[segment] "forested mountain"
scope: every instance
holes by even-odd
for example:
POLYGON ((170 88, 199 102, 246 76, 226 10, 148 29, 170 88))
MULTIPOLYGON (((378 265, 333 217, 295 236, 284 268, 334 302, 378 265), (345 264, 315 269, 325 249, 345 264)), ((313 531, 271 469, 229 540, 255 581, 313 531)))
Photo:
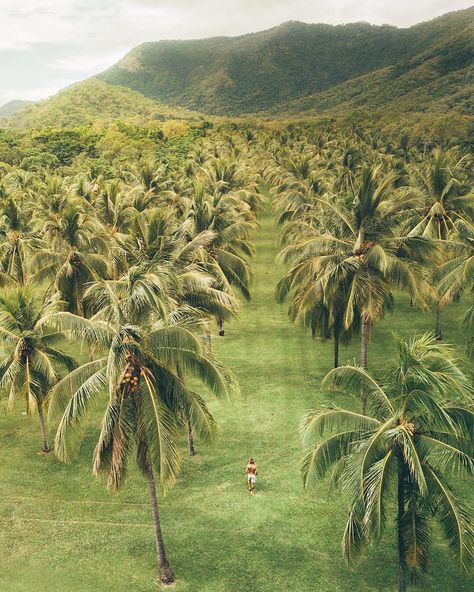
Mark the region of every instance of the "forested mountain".
POLYGON ((34 103, 31 101, 13 100, 6 103, 0 107, 0 118, 8 117, 34 103))
POLYGON ((360 23, 335 26, 289 22, 269 30, 232 38, 226 37, 197 40, 145 43, 134 49, 115 65, 97 77, 112 84, 131 88, 153 99, 207 113, 233 115, 271 109, 275 112, 296 112, 314 109, 321 111, 339 106, 351 108, 361 106, 378 107, 390 104, 408 110, 431 107, 434 102, 437 109, 450 109, 454 102, 465 112, 473 109, 469 101, 473 70, 474 7, 404 29, 360 23))
POLYGON ((381 108, 393 111, 426 111, 442 113, 454 110, 462 114, 474 114, 474 49, 474 29, 472 25, 446 41, 417 55, 408 61, 359 76, 318 93, 275 106, 270 111, 276 114, 282 113, 304 115, 320 112, 350 110, 362 107, 373 109, 381 108))
POLYGON ((108 84, 100 80, 90 79, 67 88, 49 99, 32 104, 14 114, 2 122, 0 119, 0 127, 77 127, 100 121, 108 122, 116 120, 141 122, 153 120, 162 121, 173 118, 184 119, 194 119, 197 115, 179 107, 171 107, 150 99, 135 91, 129 89, 108 84))

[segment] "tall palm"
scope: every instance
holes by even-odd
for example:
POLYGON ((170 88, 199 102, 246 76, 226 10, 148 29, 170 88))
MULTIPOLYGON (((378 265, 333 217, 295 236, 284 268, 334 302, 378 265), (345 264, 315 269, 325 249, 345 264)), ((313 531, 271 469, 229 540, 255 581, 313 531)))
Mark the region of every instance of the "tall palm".
POLYGON ((462 568, 468 568, 474 558, 474 524, 465 503, 454 491, 449 481, 449 475, 472 474, 474 470, 474 413, 470 405, 473 390, 471 384, 458 366, 452 348, 439 344, 431 335, 422 335, 408 341, 397 340, 398 357, 380 383, 362 368, 349 366, 332 370, 323 381, 324 386, 331 385, 343 390, 347 394, 357 396, 362 385, 367 393, 369 412, 367 416, 345 409, 333 407, 317 409, 308 413, 300 425, 305 442, 314 448, 303 458, 302 469, 305 487, 330 473, 332 484, 340 488, 350 497, 351 505, 343 539, 343 553, 348 562, 372 539, 377 540, 387 525, 387 513, 391 508, 391 500, 395 497, 397 510, 398 590, 404 592, 407 588, 409 571, 427 571, 431 534, 431 522, 437 522, 462 568))
POLYGON ((462 322, 462 326, 465 328, 466 332, 470 332, 468 335, 466 346, 467 354, 471 357, 474 353, 474 293, 471 293, 471 303, 466 312, 463 318, 462 322))
MULTIPOLYGON (((414 210, 410 219, 413 226, 410 235, 420 235, 441 241, 445 241, 453 237, 457 233, 460 224, 469 230, 471 236, 474 230, 472 219, 474 209, 474 195, 469 192, 466 182, 466 167, 468 162, 465 156, 460 156, 455 149, 444 150, 440 148, 436 148, 426 161, 419 165, 413 165, 411 171, 413 188, 419 197, 420 201, 420 207, 414 210)), ((438 339, 442 339, 441 322, 441 311, 446 302, 445 295, 438 295, 436 306, 436 313, 435 332, 438 339)))
POLYGON ((16 398, 24 398, 28 415, 38 412, 41 433, 43 442, 42 447, 43 452, 49 452, 48 434, 45 419, 49 391, 56 382, 61 369, 69 371, 75 367, 73 359, 55 347, 64 338, 60 332, 44 330, 43 320, 54 308, 53 303, 43 304, 36 302, 30 290, 23 287, 14 289, 0 297, 0 336, 2 340, 2 356, 0 366, 0 393, 7 396, 7 410, 11 411, 16 398))
POLYGON ((26 283, 28 274, 28 259, 32 255, 34 248, 39 246, 39 242, 31 231, 31 225, 28 220, 28 208, 20 208, 12 197, 8 197, 3 206, 3 210, 0 220, 0 269, 6 280, 10 278, 22 286, 26 283))
MULTIPOLYGON (((360 316, 360 365, 367 369, 369 340, 373 323, 393 306, 393 288, 406 290, 414 300, 423 301, 425 285, 421 263, 432 256, 436 249, 429 238, 403 235, 403 222, 416 201, 402 189, 394 189, 394 183, 397 177, 395 173, 384 173, 380 166, 374 166, 363 170, 352 194, 335 199, 314 197, 321 205, 320 215, 309 220, 297 220, 289 224, 286 231, 289 244, 281 251, 280 258, 283 262, 292 261, 292 266, 277 287, 277 297, 281 302, 294 290, 298 298, 310 298, 315 282, 320 282, 328 303, 337 298, 344 304, 343 326, 346 331, 353 327, 356 315, 360 316)), ((365 410, 365 399, 362 395, 361 407, 365 410)))
POLYGON ((31 263, 32 267, 36 272, 33 277, 34 281, 39 284, 47 280, 51 282, 52 289, 58 293, 61 299, 67 303, 67 309, 71 312, 81 315, 85 314, 83 298, 85 290, 88 284, 101 277, 107 277, 111 271, 107 256, 109 248, 109 243, 99 222, 90 215, 85 213, 78 203, 72 202, 58 213, 48 218, 42 226, 41 233, 49 246, 38 251, 34 256, 31 263))
POLYGON ((152 512, 160 580, 167 585, 175 580, 168 560, 163 540, 155 482, 156 476, 164 488, 175 481, 180 465, 178 445, 178 422, 183 409, 196 431, 205 436, 213 436, 216 424, 202 397, 190 388, 188 378, 195 375, 217 396, 227 396, 233 386, 231 376, 203 351, 198 339, 185 326, 167 325, 163 320, 172 305, 160 279, 153 275, 136 273, 134 277, 118 282, 101 282, 90 287, 88 295, 99 310, 93 318, 87 319, 68 313, 53 313, 46 322, 69 332, 72 337, 82 339, 101 352, 101 357, 80 367, 57 384, 52 393, 51 413, 63 412, 55 439, 55 452, 61 460, 68 461, 79 441, 80 427, 92 405, 104 393, 108 393, 108 402, 104 414, 101 432, 94 453, 93 474, 107 474, 109 487, 114 490, 122 486, 130 456, 135 453, 138 467, 147 480, 152 512))
MULTIPOLYGON (((168 278, 174 275, 175 279, 170 287, 178 306, 197 318, 206 319, 213 317, 219 321, 228 320, 236 314, 237 303, 231 295, 220 289, 214 277, 206 272, 207 262, 207 250, 215 238, 215 232, 204 230, 193 238, 188 237, 184 226, 179 224, 171 209, 159 208, 161 209, 150 209, 137 215, 131 226, 131 234, 133 238, 126 247, 128 261, 139 268, 162 274, 168 273, 168 278)), ((189 453, 193 457, 195 453, 194 439, 191 421, 186 417, 189 453)), ((206 329, 205 336, 209 350, 211 350, 210 332, 206 329)))
MULTIPOLYGON (((232 295, 232 288, 236 288, 246 299, 250 299, 251 270, 247 258, 253 254, 253 246, 249 239, 251 231, 259 225, 249 205, 236 194, 223 193, 209 194, 201 184, 195 184, 191 203, 186 223, 189 230, 189 236, 193 238, 207 231, 212 233, 212 239, 206 247, 207 257, 207 271, 216 278, 218 288, 232 295)), ((222 322, 222 317, 219 321, 220 334, 223 335, 222 322)))
POLYGON ((446 240, 455 230, 459 220, 472 227, 472 215, 474 208, 474 195, 469 192, 466 182, 466 168, 468 162, 465 156, 460 156, 455 149, 444 150, 436 147, 430 156, 422 164, 411 167, 412 186, 420 199, 420 207, 413 212, 412 220, 415 224, 411 231, 413 235, 419 234, 440 240, 446 240))
POLYGON ((310 330, 313 338, 318 335, 324 339, 333 338, 333 364, 335 368, 339 366, 339 351, 341 342, 347 346, 353 335, 359 331, 359 315, 354 315, 354 319, 350 327, 346 328, 344 324, 344 316, 347 299, 347 292, 342 285, 336 292, 331 294, 324 290, 325 285, 322 280, 312 281, 310 286, 304 285, 301 289, 296 290, 289 309, 289 315, 292 321, 298 323, 304 328, 310 330))
POLYGON ((434 274, 434 278, 437 283, 436 287, 440 305, 443 306, 449 302, 460 297, 464 291, 474 290, 474 237, 470 228, 460 224, 459 229, 447 244, 446 249, 449 254, 449 258, 446 262, 439 266, 434 274))

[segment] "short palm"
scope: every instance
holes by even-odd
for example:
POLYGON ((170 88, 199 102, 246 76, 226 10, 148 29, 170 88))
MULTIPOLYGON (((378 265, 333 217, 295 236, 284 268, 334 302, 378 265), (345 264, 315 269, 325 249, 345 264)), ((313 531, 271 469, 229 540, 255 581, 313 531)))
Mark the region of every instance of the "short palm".
POLYGON ((407 341, 399 340, 397 361, 384 377, 382 386, 362 368, 349 366, 331 370, 322 384, 338 387, 348 394, 357 396, 362 386, 367 393, 369 413, 366 417, 351 410, 332 407, 311 411, 300 425, 305 442, 315 446, 302 461, 305 486, 329 473, 333 484, 340 487, 350 498, 351 506, 343 540, 344 555, 348 561, 370 540, 379 537, 387 524, 386 514, 391 510, 393 497, 397 502, 397 531, 400 573, 400 590, 405 590, 408 570, 427 570, 432 520, 438 522, 447 541, 463 567, 467 568, 474 558, 474 524, 464 503, 453 490, 448 479, 449 474, 472 474, 474 467, 473 453, 474 413, 468 406, 472 396, 472 387, 466 377, 456 365, 453 353, 449 347, 440 345, 432 336, 426 335, 407 341))
POLYGON ((2 340, 2 360, 0 366, 0 392, 7 396, 7 409, 11 410, 16 398, 24 398, 27 414, 31 415, 36 409, 39 415, 40 424, 43 440, 43 451, 49 452, 49 445, 44 416, 44 412, 48 402, 48 394, 53 385, 57 382, 60 370, 72 370, 75 365, 71 357, 55 347, 65 339, 60 332, 44 330, 43 319, 55 309, 54 305, 37 303, 28 288, 19 288, 11 291, 0 298, 0 336, 2 340))

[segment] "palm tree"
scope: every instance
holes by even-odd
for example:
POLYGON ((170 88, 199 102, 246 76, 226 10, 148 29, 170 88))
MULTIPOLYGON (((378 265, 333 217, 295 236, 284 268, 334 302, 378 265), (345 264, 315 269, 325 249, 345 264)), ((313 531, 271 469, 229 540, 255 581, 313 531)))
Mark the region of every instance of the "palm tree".
POLYGON ((462 568, 468 568, 474 558, 474 524, 464 502, 455 492, 449 482, 449 474, 472 474, 474 467, 473 453, 474 415, 471 405, 473 387, 458 365, 452 348, 438 343, 432 335, 422 335, 409 340, 397 339, 398 358, 380 383, 361 367, 347 366, 332 370, 324 379, 323 386, 330 385, 357 397, 362 386, 367 394, 369 415, 362 415, 351 410, 334 407, 317 409, 308 413, 301 423, 301 430, 305 442, 313 446, 302 462, 303 483, 308 486, 315 480, 331 474, 331 483, 350 495, 351 505, 342 543, 345 559, 350 562, 369 540, 379 538, 387 523, 386 513, 391 509, 390 500, 395 497, 397 506, 398 591, 406 592, 409 572, 427 571, 432 521, 437 522, 462 568))
MULTIPOLYGON (((289 308, 289 315, 291 320, 298 323, 304 328, 310 330, 313 338, 318 335, 324 339, 333 338, 334 349, 333 368, 339 367, 339 347, 341 342, 347 346, 353 335, 359 331, 358 321, 360 316, 355 314, 353 324, 348 328, 344 328, 344 315, 347 298, 347 292, 341 285, 336 293, 328 294, 325 290, 325 283, 320 280, 314 280, 308 285, 306 284, 296 290, 289 308)), ((277 300, 282 301, 277 289, 277 300)))
POLYGON ((12 197, 8 197, 3 206, 3 212, 0 218, 0 236, 2 240, 0 247, 0 270, 5 276, 1 278, 8 283, 8 277, 20 285, 24 285, 27 281, 28 269, 28 259, 31 255, 35 247, 39 247, 39 242, 34 236, 30 229, 30 225, 28 222, 28 213, 27 208, 19 208, 16 202, 12 197))
POLYGON ((467 340, 466 346, 467 354, 470 356, 472 356, 474 352, 474 299, 474 292, 471 295, 471 303, 464 316, 462 321, 462 325, 466 331, 470 331, 470 334, 467 340))
POLYGON ((67 309, 71 312, 81 315, 85 314, 83 299, 84 292, 88 284, 99 278, 108 276, 111 271, 107 256, 109 249, 109 243, 99 222, 90 215, 85 213, 79 203, 71 202, 57 214, 52 216, 44 222, 41 232, 49 246, 36 252, 32 259, 31 266, 36 272, 32 278, 38 285, 47 280, 52 281, 52 287, 67 304, 67 309))
MULTIPOLYGON (((474 229, 472 222, 472 215, 474 208, 474 195, 467 190, 465 168, 467 164, 466 157, 460 156, 455 149, 445 150, 436 147, 425 163, 418 166, 413 166, 411 170, 413 188, 420 200, 421 207, 414 210, 411 219, 413 227, 409 234, 414 235, 420 235, 441 241, 446 241, 456 234, 460 224, 469 230, 471 236, 474 229)), ((447 300, 442 295, 438 295, 436 307, 435 333, 438 339, 442 339, 441 322, 441 311, 447 300)))
POLYGON ((231 376, 203 351, 199 341, 191 331, 183 326, 165 324, 164 318, 173 319, 173 301, 163 289, 167 285, 152 273, 141 273, 135 269, 124 280, 95 283, 88 291, 87 298, 92 300, 98 312, 89 320, 69 313, 54 313, 46 320, 48 324, 69 331, 70 336, 83 339, 103 352, 101 357, 83 365, 59 382, 52 391, 51 414, 62 413, 55 440, 55 453, 66 463, 79 442, 80 428, 93 402, 104 392, 108 392, 108 401, 103 418, 100 436, 94 452, 93 471, 95 475, 106 474, 110 488, 115 490, 122 486, 130 456, 135 453, 138 467, 147 480, 152 513, 160 580, 167 585, 175 580, 168 560, 162 536, 155 482, 156 476, 164 488, 175 481, 180 465, 178 445, 178 421, 183 410, 197 432, 205 436, 212 436, 215 431, 215 423, 202 397, 190 388, 187 380, 190 375, 196 376, 217 396, 227 396, 234 386, 231 376))
MULTIPOLYGON (((193 238, 207 231, 212 234, 212 240, 206 245, 207 259, 206 271, 215 278, 219 289, 232 295, 232 288, 236 288, 246 299, 250 299, 251 270, 247 258, 253 255, 253 246, 249 239, 250 232, 258 226, 257 220, 249 205, 237 194, 224 193, 218 191, 213 195, 208 193, 202 184, 195 184, 185 227, 189 229, 189 238, 193 238)), ((223 318, 219 317, 218 322, 220 335, 224 335, 223 324, 223 318)))
MULTIPOLYGON (((289 244, 282 251, 279 257, 282 262, 293 261, 292 266, 277 287, 277 297, 281 302, 294 290, 298 299, 308 298, 311 303, 311 295, 315 282, 320 282, 327 302, 343 302, 343 328, 347 331, 353 327, 356 315, 360 317, 360 365, 367 369, 369 340, 373 323, 393 307, 393 288, 406 290, 413 300, 423 301, 426 287, 421 263, 433 255, 436 249, 431 241, 424 237, 403 235, 402 228, 407 215, 414 204, 414 198, 409 196, 403 189, 394 189, 393 185, 397 177, 395 173, 384 173, 380 166, 364 168, 352 194, 335 200, 313 197, 321 206, 318 214, 310 219, 296 220, 287 226, 286 237, 289 244)), ((365 397, 361 396, 361 409, 365 411, 365 397)))
POLYGON ((7 396, 7 411, 11 411, 16 398, 24 397, 27 415, 32 415, 36 409, 38 414, 43 443, 42 448, 43 452, 50 452, 45 418, 45 412, 48 402, 48 393, 58 379, 58 373, 61 368, 69 371, 76 367, 73 359, 54 347, 64 336, 59 332, 45 330, 42 323, 44 319, 55 307, 53 303, 38 304, 27 287, 13 289, 0 297, 0 336, 2 340, 2 360, 0 364, 0 393, 7 396))
MULTIPOLYGON (((237 303, 231 295, 220 289, 215 278, 206 272, 207 262, 207 250, 213 243, 216 234, 212 231, 204 230, 191 239, 183 226, 178 223, 172 210, 167 208, 149 209, 137 215, 130 227, 132 239, 123 246, 129 263, 155 273, 168 274, 167 278, 176 277, 170 288, 179 307, 184 308, 191 314, 202 319, 216 318, 220 323, 233 317, 237 309, 237 303)), ((189 452, 191 456, 195 455, 194 437, 191 421, 185 417, 187 427, 189 452)), ((206 330, 205 335, 209 350, 211 349, 210 332, 206 330)))
POLYGON ((446 245, 446 250, 449 255, 449 259, 437 269, 433 276, 437 283, 436 287, 439 300, 440 307, 460 297, 465 290, 474 290, 474 239, 470 227, 467 227, 463 224, 459 224, 457 232, 446 245))

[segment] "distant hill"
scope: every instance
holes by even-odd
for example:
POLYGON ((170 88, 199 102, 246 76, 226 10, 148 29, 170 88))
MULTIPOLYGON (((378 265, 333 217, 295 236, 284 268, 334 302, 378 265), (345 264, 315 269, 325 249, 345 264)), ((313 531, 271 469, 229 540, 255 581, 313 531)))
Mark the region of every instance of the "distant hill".
POLYGON ((6 103, 0 107, 0 118, 8 117, 19 111, 20 111, 34 103, 31 101, 17 100, 13 100, 6 103))
POLYGON ((9 117, 0 121, 0 126, 21 128, 70 127, 77 127, 98 121, 112 121, 117 120, 143 122, 154 120, 181 119, 196 119, 200 115, 179 107, 170 107, 148 98, 130 89, 111 85, 96 79, 91 79, 76 84, 65 89, 48 99, 30 105, 14 113, 9 117))
POLYGON ((447 41, 425 51, 406 61, 371 72, 334 86, 319 93, 277 105, 270 109, 268 115, 313 115, 319 113, 336 113, 360 108, 371 109, 383 109, 396 112, 409 111, 440 113, 454 111, 466 115, 474 115, 474 26, 472 25, 447 41))
POLYGON ((269 110, 274 113, 350 108, 357 106, 379 107, 389 105, 408 110, 423 108, 449 109, 461 102, 464 112, 472 110, 470 97, 473 69, 474 6, 406 29, 360 23, 335 26, 289 22, 269 30, 231 38, 227 37, 182 41, 163 41, 139 45, 115 65, 96 77, 111 84, 130 88, 152 99, 206 113, 230 115, 269 110))

